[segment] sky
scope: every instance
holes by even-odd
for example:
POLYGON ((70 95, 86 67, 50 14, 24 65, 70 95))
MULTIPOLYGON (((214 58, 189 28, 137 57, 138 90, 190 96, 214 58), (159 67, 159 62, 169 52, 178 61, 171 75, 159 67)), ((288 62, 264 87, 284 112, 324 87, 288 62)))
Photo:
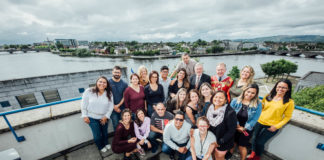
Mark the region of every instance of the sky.
POLYGON ((142 42, 193 41, 200 39, 209 41, 227 39, 244 39, 268 36, 283 35, 324 35, 324 0, 104 0, 0 0, 0 44, 27 44, 37 42, 42 42, 48 38, 50 40, 62 38, 70 38, 79 40, 98 41, 129 41, 134 40, 142 42))

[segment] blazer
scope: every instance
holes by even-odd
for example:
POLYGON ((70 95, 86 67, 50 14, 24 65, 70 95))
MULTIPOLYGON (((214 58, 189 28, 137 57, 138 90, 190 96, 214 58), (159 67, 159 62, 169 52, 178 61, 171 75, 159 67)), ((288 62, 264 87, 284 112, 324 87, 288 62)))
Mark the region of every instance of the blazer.
MULTIPOLYGON (((200 78, 200 79, 197 90, 199 90, 200 87, 202 83, 206 82, 210 84, 211 84, 211 77, 208 75, 203 73, 200 78)), ((190 80, 190 90, 193 89, 195 89, 196 79, 196 74, 194 74, 190 77, 189 82, 190 80)))

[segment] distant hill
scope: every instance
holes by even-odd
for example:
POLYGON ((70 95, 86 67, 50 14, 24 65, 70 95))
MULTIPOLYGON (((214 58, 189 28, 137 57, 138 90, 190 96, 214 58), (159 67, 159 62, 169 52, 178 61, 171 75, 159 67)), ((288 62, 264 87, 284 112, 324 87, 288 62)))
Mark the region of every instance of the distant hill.
POLYGON ((293 36, 287 35, 277 35, 279 36, 263 37, 256 38, 250 39, 237 39, 233 41, 253 42, 262 42, 266 41, 281 42, 324 42, 324 36, 316 35, 291 35, 293 36))

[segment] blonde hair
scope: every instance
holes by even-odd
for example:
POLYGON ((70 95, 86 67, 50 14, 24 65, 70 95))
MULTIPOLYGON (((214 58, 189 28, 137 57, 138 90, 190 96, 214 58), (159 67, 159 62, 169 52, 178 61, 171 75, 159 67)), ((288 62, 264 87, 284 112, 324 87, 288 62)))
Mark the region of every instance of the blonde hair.
POLYGON ((247 80, 247 84, 242 88, 246 88, 248 85, 253 83, 253 79, 254 79, 255 72, 252 66, 248 65, 247 65, 243 67, 240 72, 240 78, 241 80, 241 75, 244 69, 247 68, 249 69, 250 73, 250 74, 247 80))
POLYGON ((148 73, 149 75, 148 70, 144 65, 141 65, 138 69, 138 71, 137 71, 140 78, 139 80, 141 81, 142 79, 142 75, 141 71, 144 70, 147 72, 147 76, 143 79, 147 82, 149 82, 149 78, 148 73))

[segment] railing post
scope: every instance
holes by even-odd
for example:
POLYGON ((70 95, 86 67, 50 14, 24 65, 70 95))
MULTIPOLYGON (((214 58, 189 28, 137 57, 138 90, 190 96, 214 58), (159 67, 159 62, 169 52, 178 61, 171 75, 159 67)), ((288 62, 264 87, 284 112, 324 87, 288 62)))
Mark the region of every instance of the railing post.
POLYGON ((25 137, 23 136, 18 137, 14 129, 11 125, 6 116, 7 115, 3 115, 3 117, 8 125, 11 131, 14 135, 17 141, 20 142, 25 141, 25 137))

